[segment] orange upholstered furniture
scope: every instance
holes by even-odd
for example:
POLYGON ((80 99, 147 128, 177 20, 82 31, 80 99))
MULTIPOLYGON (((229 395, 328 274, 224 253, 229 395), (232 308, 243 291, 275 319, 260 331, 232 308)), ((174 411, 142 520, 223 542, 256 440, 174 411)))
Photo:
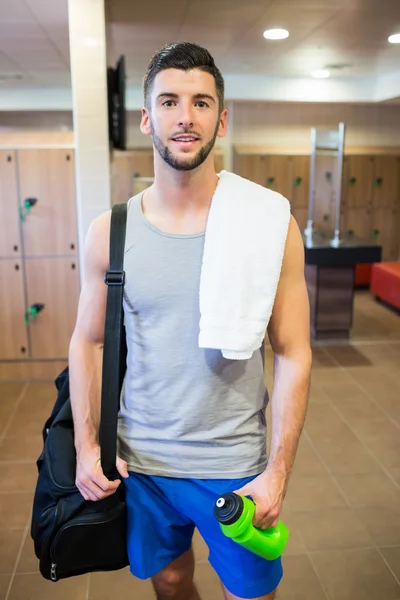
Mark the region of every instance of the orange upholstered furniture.
POLYGON ((368 263, 363 263, 355 265, 355 286, 370 286, 372 268, 372 264, 368 263))
POLYGON ((370 289, 373 295, 400 310, 400 262, 383 262, 381 263, 375 263, 372 268, 371 284, 370 289))

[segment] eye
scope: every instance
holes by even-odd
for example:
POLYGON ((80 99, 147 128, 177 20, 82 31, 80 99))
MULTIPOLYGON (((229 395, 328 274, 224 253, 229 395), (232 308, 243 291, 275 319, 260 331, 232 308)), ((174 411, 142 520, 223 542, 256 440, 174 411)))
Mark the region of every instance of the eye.
POLYGON ((201 108, 209 107, 209 104, 204 101, 198 101, 197 103, 197 107, 198 106, 201 108))
POLYGON ((168 100, 164 102, 163 101, 163 106, 166 106, 167 108, 172 106, 176 104, 173 100, 168 100))

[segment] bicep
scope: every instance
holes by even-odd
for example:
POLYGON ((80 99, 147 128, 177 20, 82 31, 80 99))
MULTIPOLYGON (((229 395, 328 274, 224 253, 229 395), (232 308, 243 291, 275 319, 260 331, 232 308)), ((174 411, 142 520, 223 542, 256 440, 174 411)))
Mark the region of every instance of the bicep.
POLYGON ((74 337, 89 342, 102 344, 104 338, 104 329, 107 293, 107 287, 104 281, 104 276, 109 264, 109 241, 110 219, 109 213, 105 213, 93 222, 89 229, 85 245, 84 260, 84 279, 80 295, 74 337))
POLYGON ((286 352, 301 350, 310 346, 310 314, 309 301, 304 272, 304 247, 302 237, 298 226, 292 215, 290 221, 281 272, 273 309, 267 332, 273 351, 278 354, 286 352))

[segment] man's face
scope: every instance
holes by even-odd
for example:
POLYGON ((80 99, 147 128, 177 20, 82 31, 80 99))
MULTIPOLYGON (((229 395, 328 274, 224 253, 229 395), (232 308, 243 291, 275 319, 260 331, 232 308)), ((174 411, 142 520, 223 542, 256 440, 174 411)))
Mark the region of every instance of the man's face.
POLYGON ((214 146, 217 137, 223 137, 226 133, 226 109, 220 116, 219 106, 214 77, 210 74, 197 69, 186 71, 174 69, 167 69, 157 74, 148 101, 149 107, 142 109, 142 117, 141 130, 143 134, 152 134, 154 146, 161 157, 168 165, 177 170, 188 171, 197 168, 206 160, 214 146))

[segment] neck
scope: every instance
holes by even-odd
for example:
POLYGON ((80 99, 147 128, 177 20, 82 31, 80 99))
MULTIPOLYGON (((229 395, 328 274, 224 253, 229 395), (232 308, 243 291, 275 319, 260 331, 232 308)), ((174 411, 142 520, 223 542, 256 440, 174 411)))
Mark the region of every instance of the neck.
POLYGON ((215 170, 213 153, 210 154, 204 163, 197 168, 191 171, 179 171, 174 169, 165 163, 155 149, 154 164, 154 170, 155 174, 154 183, 148 191, 153 205, 158 207, 163 212, 165 211, 177 215, 177 216, 195 212, 209 207, 218 182, 218 178, 215 170))

